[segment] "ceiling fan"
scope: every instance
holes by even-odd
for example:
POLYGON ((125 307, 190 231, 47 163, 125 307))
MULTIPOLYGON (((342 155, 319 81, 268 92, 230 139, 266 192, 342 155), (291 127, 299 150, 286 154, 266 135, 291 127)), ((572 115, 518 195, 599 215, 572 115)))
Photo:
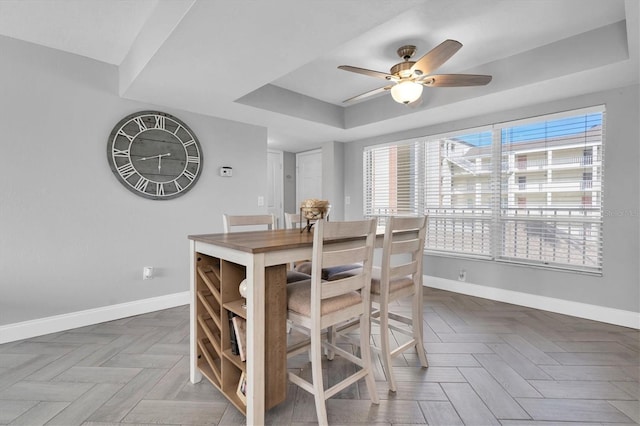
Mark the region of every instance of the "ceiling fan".
POLYGON ((412 106, 418 105, 422 100, 421 96, 424 87, 454 87, 487 85, 493 77, 489 75, 461 74, 443 74, 437 75, 431 74, 455 54, 463 46, 460 42, 448 39, 437 46, 416 61, 410 61, 416 50, 416 46, 406 45, 399 48, 396 53, 404 60, 392 66, 389 73, 345 65, 337 66, 340 69, 394 82, 386 86, 363 93, 345 100, 342 103, 346 103, 372 96, 389 90, 393 98, 396 102, 412 106))

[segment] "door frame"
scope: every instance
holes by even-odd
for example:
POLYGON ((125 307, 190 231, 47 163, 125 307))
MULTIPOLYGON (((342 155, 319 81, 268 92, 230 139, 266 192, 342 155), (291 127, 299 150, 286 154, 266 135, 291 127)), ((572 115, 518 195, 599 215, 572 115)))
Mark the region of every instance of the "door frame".
MULTIPOLYGON (((277 210, 276 219, 278 228, 284 227, 284 155, 283 151, 274 149, 267 149, 269 162, 269 154, 277 154, 279 158, 280 171, 278 180, 278 184, 280 196, 280 204, 277 210)), ((270 173, 268 177, 270 179, 270 173)), ((270 183, 267 184, 270 185, 270 183)))

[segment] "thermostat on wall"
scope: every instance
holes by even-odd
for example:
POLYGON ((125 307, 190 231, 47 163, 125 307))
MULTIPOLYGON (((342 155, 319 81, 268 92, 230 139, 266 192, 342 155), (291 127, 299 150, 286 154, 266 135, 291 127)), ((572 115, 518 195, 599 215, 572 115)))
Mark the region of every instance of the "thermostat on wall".
POLYGON ((227 177, 231 177, 232 175, 232 168, 227 166, 222 166, 220 169, 219 174, 220 172, 220 176, 227 177))

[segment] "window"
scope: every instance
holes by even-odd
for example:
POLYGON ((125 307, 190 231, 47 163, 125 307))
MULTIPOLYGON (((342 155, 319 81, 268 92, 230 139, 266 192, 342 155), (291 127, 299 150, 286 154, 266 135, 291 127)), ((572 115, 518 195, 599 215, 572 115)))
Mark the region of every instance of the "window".
POLYGON ((424 211, 421 194, 424 183, 424 147, 421 143, 411 142, 402 144, 382 146, 375 149, 365 151, 364 161, 365 179, 364 186, 365 190, 364 203, 367 216, 374 216, 379 217, 379 225, 383 226, 385 222, 384 218, 393 215, 415 215, 424 211))
POLYGON ((599 202, 602 183, 594 181, 595 169, 601 166, 589 161, 594 148, 601 149, 603 142, 603 109, 572 112, 499 125, 502 164, 501 177, 503 191, 498 221, 500 225, 501 245, 495 252, 496 259, 594 272, 601 272, 602 262, 601 244, 602 210, 599 202), (527 182, 536 182, 527 186, 527 193, 520 192, 522 184, 521 176, 512 184, 513 175, 520 170, 512 165, 523 150, 531 157, 539 158, 535 170, 527 170, 527 182), (526 197, 526 209, 518 197, 526 197))
POLYGON ((591 189, 593 185, 593 176, 592 172, 588 171, 590 172, 583 172, 582 177, 582 189, 591 189))
POLYGON ((520 190, 524 190, 526 189, 526 185, 527 177, 525 176, 518 176, 518 189, 520 190))
POLYGON ((582 161, 584 165, 591 165, 593 160, 593 147, 588 147, 583 150, 583 159, 582 161))
POLYGON ((365 216, 379 216, 384 223, 384 216, 422 213, 430 215, 426 251, 448 255, 480 257, 488 259, 599 273, 602 268, 602 152, 604 133, 604 107, 595 107, 581 110, 495 125, 477 130, 427 137, 406 142, 366 148, 364 152, 365 170, 365 216))
POLYGON ((491 214, 493 199, 491 188, 491 177, 493 166, 491 151, 492 134, 490 130, 482 130, 475 132, 431 138, 422 141, 425 152, 425 162, 424 213, 429 215, 426 247, 437 251, 463 253, 469 255, 487 257, 491 257, 491 214))
POLYGON ((517 165, 518 169, 526 169, 527 167, 527 155, 525 154, 518 154, 517 157, 517 165))

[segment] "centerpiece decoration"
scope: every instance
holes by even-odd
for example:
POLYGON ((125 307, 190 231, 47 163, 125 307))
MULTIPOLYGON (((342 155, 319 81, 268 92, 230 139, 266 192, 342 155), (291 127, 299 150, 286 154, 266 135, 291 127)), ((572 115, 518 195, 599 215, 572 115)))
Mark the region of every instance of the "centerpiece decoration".
POLYGON ((312 225, 319 219, 327 219, 331 206, 328 200, 320 200, 315 198, 313 199, 307 199, 302 202, 300 206, 300 217, 305 219, 307 223, 301 232, 305 230, 310 233, 312 225))

